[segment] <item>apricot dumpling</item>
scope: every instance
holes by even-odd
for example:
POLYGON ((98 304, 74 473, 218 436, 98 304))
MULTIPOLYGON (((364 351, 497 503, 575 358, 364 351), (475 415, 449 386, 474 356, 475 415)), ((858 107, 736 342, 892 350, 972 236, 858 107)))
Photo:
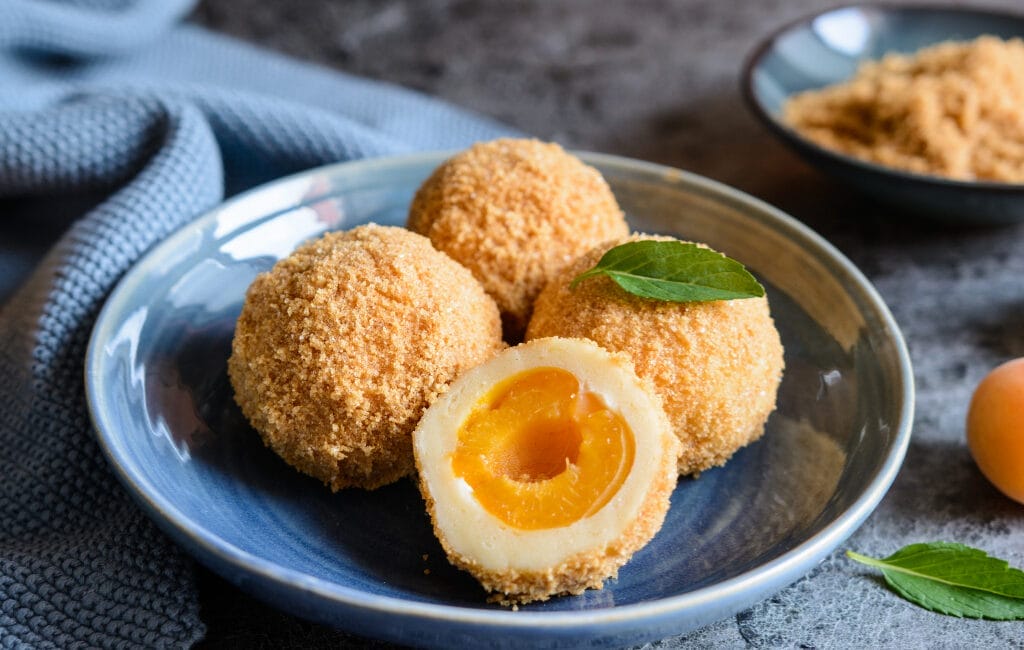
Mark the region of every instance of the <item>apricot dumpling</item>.
POLYGON ((555 274, 588 250, 606 240, 627 236, 628 225, 610 188, 599 172, 556 144, 530 139, 505 138, 477 144, 442 163, 417 191, 409 211, 408 228, 429 238, 434 246, 468 268, 498 304, 509 340, 521 340, 535 297, 555 274))
POLYGON ((784 366, 784 350, 769 309, 767 297, 699 302, 669 302, 641 297, 626 292, 608 276, 594 277, 573 286, 573 279, 595 266, 604 254, 615 245, 632 241, 654 240, 671 241, 673 237, 636 235, 625 240, 605 243, 579 258, 551 281, 538 297, 526 333, 526 340, 554 336, 587 338, 612 351, 627 354, 641 377, 651 382, 660 396, 669 419, 680 442, 679 475, 692 475, 725 463, 740 448, 762 437, 768 416, 773 412, 784 366))
POLYGON ((432 247, 427 239, 400 228, 366 224, 346 232, 330 233, 303 245, 255 279, 249 289, 236 327, 228 369, 237 404, 267 445, 293 467, 324 482, 333 490, 350 487, 374 489, 414 472, 411 433, 424 409, 463 371, 482 362, 503 347, 498 309, 468 271, 432 247))
POLYGON ((499 603, 518 604, 599 587, 660 530, 676 480, 677 443, 656 393, 636 375, 628 356, 606 352, 591 340, 550 338, 519 345, 466 372, 428 409, 412 436, 421 489, 437 536, 453 564, 473 574, 499 603))

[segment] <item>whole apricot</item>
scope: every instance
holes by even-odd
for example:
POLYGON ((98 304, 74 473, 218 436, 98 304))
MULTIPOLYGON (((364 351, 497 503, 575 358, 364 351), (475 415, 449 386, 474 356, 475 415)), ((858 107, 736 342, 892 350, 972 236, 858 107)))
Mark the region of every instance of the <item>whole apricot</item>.
POLYGON ((976 464, 989 481, 1004 494, 1017 502, 1024 503, 1024 358, 1019 358, 1002 364, 991 371, 979 384, 975 390, 969 407, 966 426, 968 446, 976 464))

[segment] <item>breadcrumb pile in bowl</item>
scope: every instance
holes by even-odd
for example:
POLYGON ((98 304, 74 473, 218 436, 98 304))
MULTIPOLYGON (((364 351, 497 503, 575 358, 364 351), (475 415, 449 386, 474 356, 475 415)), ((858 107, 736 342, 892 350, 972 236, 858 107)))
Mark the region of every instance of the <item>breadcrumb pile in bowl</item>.
POLYGON ((776 136, 814 169, 841 181, 871 200, 854 218, 930 220, 977 226, 1024 223, 1024 109, 1024 13, 950 6, 879 5, 871 3, 844 6, 814 13, 777 28, 753 48, 740 76, 743 95, 750 110, 776 136))
POLYGON ((1024 183, 1024 41, 1018 38, 1003 40, 989 35, 967 42, 944 42, 923 49, 912 55, 891 53, 878 60, 863 63, 853 79, 823 88, 804 92, 791 97, 783 107, 783 121, 818 145, 866 161, 919 174, 932 175, 955 180, 1024 183))

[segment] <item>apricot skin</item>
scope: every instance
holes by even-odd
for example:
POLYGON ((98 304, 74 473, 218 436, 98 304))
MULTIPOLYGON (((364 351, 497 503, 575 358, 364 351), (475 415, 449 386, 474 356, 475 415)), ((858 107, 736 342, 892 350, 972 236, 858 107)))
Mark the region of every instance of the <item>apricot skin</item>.
POLYGON ((996 367, 977 386, 969 407, 966 426, 968 447, 978 467, 988 480, 1007 497, 1024 504, 1024 358, 1018 358, 996 367))

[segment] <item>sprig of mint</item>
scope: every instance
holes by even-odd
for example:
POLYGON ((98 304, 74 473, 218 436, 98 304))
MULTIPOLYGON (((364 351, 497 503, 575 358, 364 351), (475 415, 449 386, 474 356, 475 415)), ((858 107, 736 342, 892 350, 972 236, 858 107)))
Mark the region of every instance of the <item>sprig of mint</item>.
POLYGON ((887 583, 891 589, 904 598, 931 611, 959 617, 1011 620, 1024 619, 1024 571, 1009 566, 1008 562, 988 555, 983 551, 957 543, 934 542, 912 544, 883 559, 875 559, 847 550, 847 556, 858 562, 881 569, 887 583))
POLYGON ((739 299, 764 296, 764 288, 740 263, 715 251, 688 242, 643 240, 619 245, 606 252, 595 266, 577 276, 569 286, 572 290, 585 279, 599 275, 607 275, 627 292, 641 297, 665 301, 688 302, 739 299))

